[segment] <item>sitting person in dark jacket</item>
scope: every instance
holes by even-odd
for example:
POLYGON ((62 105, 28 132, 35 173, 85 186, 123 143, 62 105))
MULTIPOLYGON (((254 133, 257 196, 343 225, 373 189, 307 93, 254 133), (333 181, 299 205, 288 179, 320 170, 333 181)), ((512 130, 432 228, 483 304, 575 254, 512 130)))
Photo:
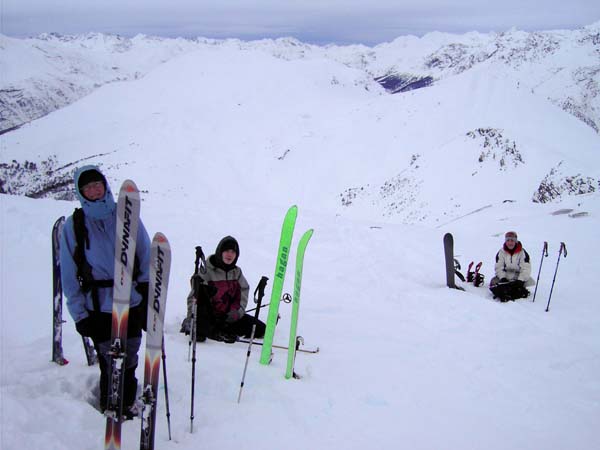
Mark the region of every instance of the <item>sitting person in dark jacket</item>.
POLYGON ((235 342, 238 336, 250 337, 253 325, 256 324, 255 337, 260 339, 264 336, 266 325, 245 312, 248 301, 249 284, 244 276, 240 267, 236 265, 239 257, 239 245, 235 238, 226 235, 219 243, 214 254, 208 258, 206 266, 206 273, 199 275, 202 279, 198 293, 194 292, 194 278, 192 278, 192 289, 188 297, 188 314, 182 323, 181 332, 189 334, 192 323, 192 308, 196 300, 197 310, 196 332, 197 340, 201 342, 208 338, 229 343, 235 342))

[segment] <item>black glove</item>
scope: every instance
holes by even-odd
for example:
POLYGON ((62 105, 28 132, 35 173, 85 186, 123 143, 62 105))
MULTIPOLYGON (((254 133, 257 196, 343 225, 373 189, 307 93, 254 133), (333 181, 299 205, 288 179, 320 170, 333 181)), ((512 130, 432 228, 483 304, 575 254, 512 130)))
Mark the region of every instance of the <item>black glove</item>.
POLYGON ((498 281, 502 283, 507 283, 509 280, 506 278, 502 278, 498 281))
POLYGON ((87 318, 82 319, 75 324, 77 332, 81 335, 85 337, 92 337, 95 333, 95 325, 93 321, 90 317, 85 317, 87 318))
POLYGON ((148 299, 149 287, 149 283, 147 282, 137 282, 135 289, 142 297, 142 302, 144 302, 147 304, 148 299))

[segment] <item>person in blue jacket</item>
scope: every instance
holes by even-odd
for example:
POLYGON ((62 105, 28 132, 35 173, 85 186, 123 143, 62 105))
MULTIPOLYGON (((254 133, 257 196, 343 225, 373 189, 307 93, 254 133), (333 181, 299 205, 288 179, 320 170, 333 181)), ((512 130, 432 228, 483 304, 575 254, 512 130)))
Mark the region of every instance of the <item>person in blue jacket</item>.
MULTIPOLYGON (((80 335, 91 337, 99 357, 100 375, 100 408, 103 412, 107 405, 110 374, 110 360, 109 353, 111 344, 113 289, 116 229, 116 204, 106 178, 96 166, 85 166, 76 170, 74 177, 75 191, 81 203, 83 217, 77 210, 66 220, 61 238, 60 257, 62 284, 68 310, 80 335), (88 236, 81 237, 81 233, 88 236)), ((136 243, 136 254, 130 301, 124 378, 123 410, 127 419, 137 414, 136 406, 137 380, 135 375, 142 333, 146 321, 150 254, 150 240, 144 225, 140 221, 136 243)))

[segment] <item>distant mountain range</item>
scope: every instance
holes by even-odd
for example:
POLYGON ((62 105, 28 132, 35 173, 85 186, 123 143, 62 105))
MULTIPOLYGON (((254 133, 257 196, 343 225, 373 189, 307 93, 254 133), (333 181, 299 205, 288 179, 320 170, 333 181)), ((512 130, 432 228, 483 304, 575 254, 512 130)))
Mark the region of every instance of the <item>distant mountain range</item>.
POLYGON ((158 65, 177 56, 206 46, 245 49, 254 48, 266 51, 277 57, 289 60, 304 58, 328 58, 363 71, 382 85, 387 92, 394 94, 427 87, 439 81, 485 65, 503 76, 514 78, 515 82, 548 100, 578 118, 596 131, 600 133, 600 21, 584 28, 571 31, 524 32, 514 30, 501 33, 455 35, 435 32, 420 38, 408 36, 373 47, 359 46, 314 46, 289 38, 245 42, 237 40, 177 39, 140 36, 132 38, 99 34, 69 36, 46 34, 27 39, 15 39, 0 35, 1 67, 4 74, 0 86, 0 133, 43 116, 88 94, 104 84, 140 78, 158 65))
POLYGON ((378 46, 314 46, 289 38, 246 42, 237 40, 171 39, 140 36, 132 38, 95 34, 77 36, 43 35, 25 40, 0 36, 0 106, 2 145, 0 152, 0 193, 73 200, 72 172, 78 165, 89 162, 102 165, 112 179, 135 176, 149 193, 188 192, 281 202, 302 201, 337 214, 410 223, 444 223, 501 201, 554 202, 570 196, 590 196, 600 191, 600 22, 581 29, 529 33, 515 30, 502 33, 453 35, 435 32, 419 38, 409 35, 378 46), (236 180, 231 186, 220 186, 219 167, 227 167, 236 180), (168 189, 156 184, 157 176, 169 173, 168 189))

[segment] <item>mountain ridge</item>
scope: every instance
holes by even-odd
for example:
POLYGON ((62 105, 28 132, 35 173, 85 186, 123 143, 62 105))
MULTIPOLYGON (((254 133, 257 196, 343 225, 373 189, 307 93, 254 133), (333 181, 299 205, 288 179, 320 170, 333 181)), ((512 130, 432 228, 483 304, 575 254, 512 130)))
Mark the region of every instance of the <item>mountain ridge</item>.
MULTIPOLYGON (((111 180, 134 177, 149 194, 168 197, 179 192, 204 198, 210 191, 209 207, 223 201, 251 202, 258 198, 275 204, 306 203, 319 210, 360 219, 368 218, 403 223, 443 223, 486 205, 509 200, 524 202, 559 202, 566 196, 594 197, 600 192, 599 135, 595 130, 539 93, 550 90, 548 76, 565 96, 577 93, 545 65, 533 74, 489 57, 464 70, 464 54, 452 64, 428 69, 433 81, 427 87, 390 95, 365 67, 389 67, 381 57, 370 62, 350 48, 316 47, 291 39, 250 43, 234 40, 206 43, 197 48, 189 41, 169 41, 170 51, 140 37, 134 45, 145 45, 152 58, 125 62, 119 73, 129 72, 130 80, 103 84, 81 99, 21 128, 4 134, 0 172, 0 192, 19 195, 73 199, 72 172, 78 162, 100 163, 111 180), (155 184, 163 170, 179 174, 166 187, 155 184), (225 168, 235 182, 224 184, 218 174, 225 168), (149 69, 145 75, 136 76, 143 65, 149 69)), ((435 46, 444 36, 435 35, 401 41, 435 46)), ((403 68, 414 68, 407 58, 424 63, 420 53, 406 51, 403 68)), ((104 44, 106 36, 92 35, 85 41, 90 45, 104 44)), ((110 62, 98 58, 95 65, 114 75, 110 62)), ((574 52, 552 52, 569 62, 574 52)), ((79 52, 82 42, 75 38, 67 42, 79 52)), ((76 72, 72 77, 90 81, 88 76, 76 72)), ((587 43, 577 55, 588 55, 587 43)), ((543 51, 534 55, 546 61, 543 51)), ((108 40, 122 47, 122 40, 108 40)), ((474 33, 461 39, 477 39, 474 33)))
POLYGON ((556 72, 571 71, 567 80, 579 86, 567 95, 557 93, 542 76, 530 81, 526 73, 517 75, 523 85, 538 90, 558 106, 574 115, 599 133, 600 127, 600 26, 597 22, 581 29, 534 32, 511 30, 500 33, 467 33, 460 35, 436 32, 428 33, 421 38, 406 36, 371 47, 360 45, 339 46, 335 45, 319 46, 304 43, 293 38, 265 39, 256 41, 175 38, 167 38, 139 35, 132 38, 94 33, 79 35, 63 35, 48 33, 29 39, 16 39, 0 35, 0 47, 7 57, 2 70, 8 73, 13 59, 23 57, 10 50, 17 47, 29 57, 38 60, 41 52, 51 69, 45 77, 38 74, 12 74, 5 77, 0 88, 0 105, 3 120, 0 132, 8 131, 66 105, 88 94, 103 84, 139 78, 166 60, 205 46, 244 50, 259 48, 281 58, 289 60, 301 58, 325 57, 365 71, 371 78, 383 80, 388 92, 395 93, 428 86, 436 81, 462 72, 491 59, 529 73, 532 67, 522 67, 551 57, 562 49, 571 52, 577 50, 576 60, 569 64, 564 58, 551 64, 545 71, 556 72), (68 76, 69 72, 78 75, 75 80, 68 76), (408 89, 406 78, 413 79, 408 89))

